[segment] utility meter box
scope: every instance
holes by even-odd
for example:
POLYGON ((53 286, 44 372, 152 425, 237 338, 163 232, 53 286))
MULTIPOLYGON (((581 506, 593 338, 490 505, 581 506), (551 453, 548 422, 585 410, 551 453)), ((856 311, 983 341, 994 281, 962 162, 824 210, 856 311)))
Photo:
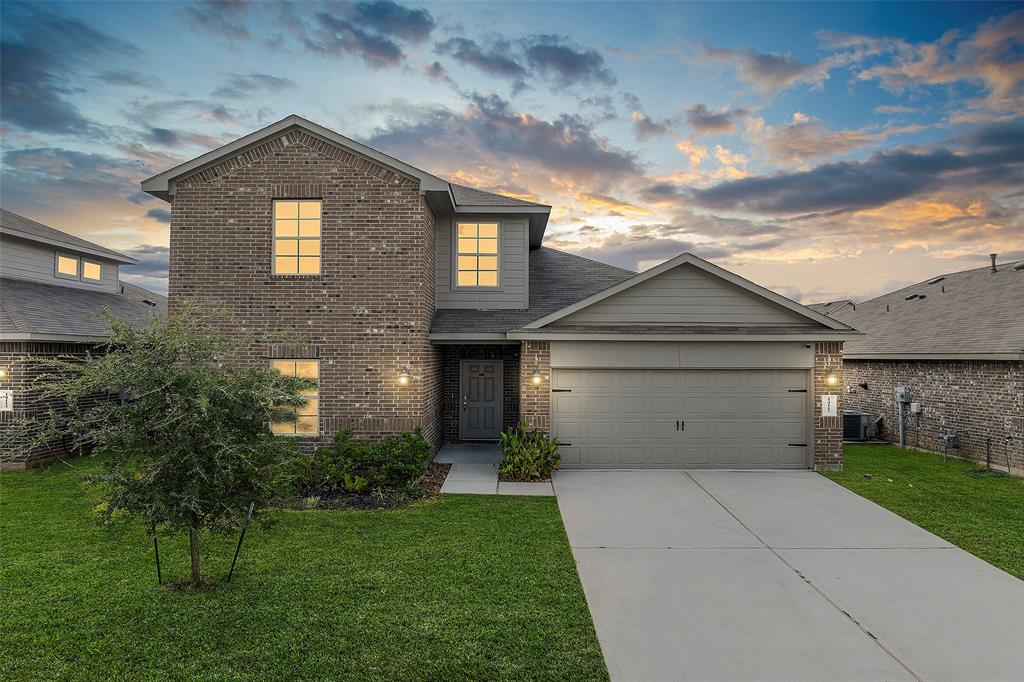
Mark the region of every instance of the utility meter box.
POLYGON ((902 403, 911 403, 911 393, 909 387, 905 386, 898 386, 895 391, 896 393, 896 398, 897 402, 902 403))
POLYGON ((923 409, 922 404, 918 402, 914 402, 910 403, 910 412, 916 415, 922 413, 923 409))

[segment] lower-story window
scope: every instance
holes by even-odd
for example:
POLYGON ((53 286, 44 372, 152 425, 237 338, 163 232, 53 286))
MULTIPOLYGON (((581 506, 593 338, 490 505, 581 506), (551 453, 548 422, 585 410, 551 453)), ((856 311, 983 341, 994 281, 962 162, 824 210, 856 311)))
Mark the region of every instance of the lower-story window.
MULTIPOLYGON (((318 435, 318 405, 319 401, 318 388, 313 388, 302 393, 307 399, 305 406, 294 408, 294 417, 286 421, 273 424, 271 429, 275 434, 290 435, 318 435)), ((312 359, 276 359, 271 361, 274 369, 287 376, 295 376, 319 381, 319 361, 312 359)))

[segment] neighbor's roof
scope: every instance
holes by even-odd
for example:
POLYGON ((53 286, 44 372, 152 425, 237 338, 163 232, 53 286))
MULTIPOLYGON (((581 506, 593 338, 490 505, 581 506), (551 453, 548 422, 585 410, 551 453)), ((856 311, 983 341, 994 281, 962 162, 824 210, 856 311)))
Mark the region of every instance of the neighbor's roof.
POLYGON ((88 241, 54 228, 32 220, 8 210, 0 208, 0 233, 50 245, 65 248, 69 250, 101 257, 121 263, 132 264, 137 262, 134 258, 88 241))
POLYGON ((832 316, 837 311, 849 306, 855 305, 854 301, 846 299, 827 302, 807 304, 806 306, 814 311, 828 316, 832 316))
POLYGON ((507 331, 518 328, 629 278, 636 274, 631 271, 546 247, 540 247, 530 252, 529 282, 529 310, 495 310, 441 309, 436 312, 431 330, 431 334, 465 334, 477 337, 481 335, 504 335, 507 331))
POLYGON ((150 314, 167 312, 167 299, 163 296, 128 283, 121 283, 129 290, 124 294, 111 293, 2 277, 0 284, 0 340, 17 340, 86 341, 109 336, 110 330, 100 316, 101 311, 105 308, 130 324, 140 326, 146 323, 150 314), (145 303, 143 299, 151 301, 153 305, 145 303))
POLYGON ((1024 261, 998 265, 995 274, 987 267, 941 275, 838 311, 833 316, 867 334, 846 343, 844 356, 853 359, 930 359, 961 358, 1024 359, 1024 315, 1021 311, 1024 298, 1024 261))

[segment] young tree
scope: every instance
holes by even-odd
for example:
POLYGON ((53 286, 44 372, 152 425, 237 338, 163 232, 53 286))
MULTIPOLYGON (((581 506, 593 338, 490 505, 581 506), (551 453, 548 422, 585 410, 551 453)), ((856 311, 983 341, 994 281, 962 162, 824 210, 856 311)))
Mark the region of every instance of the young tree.
POLYGON ((153 317, 147 327, 133 328, 109 313, 105 316, 113 334, 102 347, 84 357, 66 357, 42 361, 46 366, 36 385, 41 394, 67 403, 67 410, 52 410, 47 417, 29 426, 36 444, 59 438, 92 446, 95 452, 111 454, 104 471, 89 478, 99 486, 106 504, 101 506, 104 517, 128 514, 155 531, 188 533, 191 558, 191 584, 201 582, 198 535, 201 530, 231 532, 241 528, 249 502, 271 498, 276 466, 286 464, 297 452, 294 440, 272 435, 269 423, 286 420, 291 410, 306 403, 301 394, 314 386, 309 380, 281 375, 265 363, 243 363, 240 356, 255 343, 278 341, 245 335, 227 335, 217 330, 225 319, 219 314, 206 314, 193 302, 174 315, 153 317))

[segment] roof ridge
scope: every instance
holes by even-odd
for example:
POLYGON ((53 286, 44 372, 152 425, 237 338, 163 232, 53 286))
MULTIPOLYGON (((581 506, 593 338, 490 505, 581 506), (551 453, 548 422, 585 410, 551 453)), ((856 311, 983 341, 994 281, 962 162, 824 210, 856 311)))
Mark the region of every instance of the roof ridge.
MULTIPOLYGON (((927 284, 931 281, 941 277, 944 278, 982 270, 990 270, 991 265, 980 267, 972 268, 951 272, 936 274, 924 279, 884 293, 870 299, 859 302, 853 301, 859 305, 866 304, 891 295, 899 293, 923 284, 927 284)), ((1024 262, 1024 258, 1012 261, 1000 263, 996 263, 996 268, 1005 267, 1011 267, 1018 263, 1024 262)))

